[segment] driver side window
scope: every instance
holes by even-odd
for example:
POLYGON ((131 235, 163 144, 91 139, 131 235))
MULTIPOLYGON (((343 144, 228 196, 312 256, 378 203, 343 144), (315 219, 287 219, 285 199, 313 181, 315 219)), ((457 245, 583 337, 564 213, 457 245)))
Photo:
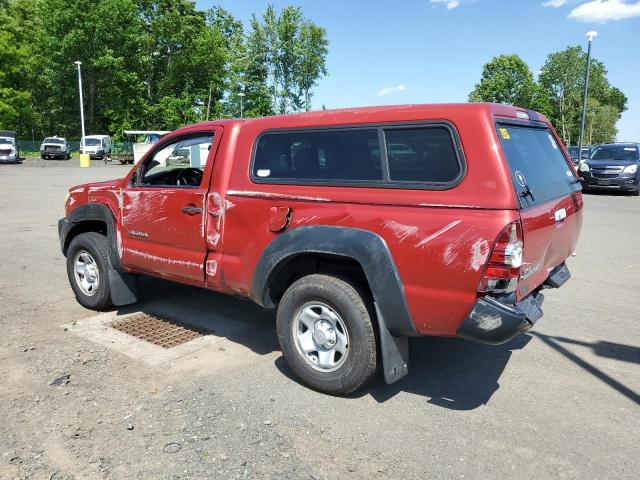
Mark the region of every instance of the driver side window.
POLYGON ((141 185, 184 187, 198 187, 201 183, 203 174, 213 140, 213 134, 204 134, 178 140, 168 144, 154 154, 143 166, 141 180, 141 185))

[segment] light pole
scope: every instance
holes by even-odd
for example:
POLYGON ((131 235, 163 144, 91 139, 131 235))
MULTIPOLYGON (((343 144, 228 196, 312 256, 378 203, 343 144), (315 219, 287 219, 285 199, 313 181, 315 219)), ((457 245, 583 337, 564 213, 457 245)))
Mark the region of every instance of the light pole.
POLYGON ((243 100, 245 96, 245 93, 241 92, 240 91, 237 95, 240 99, 240 117, 242 120, 243 116, 243 100))
POLYGON ((586 117, 587 103, 591 57, 592 40, 599 34, 595 31, 591 31, 586 34, 588 41, 587 63, 586 66, 584 86, 583 107, 578 147, 578 162, 582 164, 582 150, 586 117))
POLYGON ((200 99, 196 101, 197 108, 195 109, 197 110, 200 117, 200 121, 203 121, 204 119, 204 108, 203 108, 205 104, 203 100, 200 99))
POLYGON ((81 69, 82 61, 76 61, 74 62, 77 67, 78 74, 79 94, 80 104, 81 126, 81 135, 80 148, 82 153, 82 142, 85 136, 84 116, 83 103, 82 79, 81 74, 81 69))

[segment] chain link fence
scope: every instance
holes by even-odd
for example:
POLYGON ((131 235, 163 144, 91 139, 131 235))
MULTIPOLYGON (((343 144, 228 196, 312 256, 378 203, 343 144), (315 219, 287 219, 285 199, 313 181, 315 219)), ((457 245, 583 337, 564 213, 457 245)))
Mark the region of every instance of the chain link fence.
MULTIPOLYGON (((40 156, 40 146, 43 141, 26 140, 18 139, 18 145, 20 154, 22 157, 31 156, 40 156)), ((117 154, 132 153, 132 144, 127 142, 112 142, 112 154, 117 154)), ((80 140, 68 140, 70 150, 72 154, 79 154, 79 150, 80 140)))

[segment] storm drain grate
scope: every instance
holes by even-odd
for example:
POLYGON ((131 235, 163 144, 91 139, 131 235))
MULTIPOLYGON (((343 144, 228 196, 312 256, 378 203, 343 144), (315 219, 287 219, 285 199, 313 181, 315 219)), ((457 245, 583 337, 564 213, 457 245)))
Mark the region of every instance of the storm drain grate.
POLYGON ((165 315, 161 315, 154 313, 139 313, 121 320, 117 320, 111 323, 112 327, 118 330, 166 349, 174 347, 185 343, 207 334, 205 330, 199 329, 191 326, 187 326, 165 315))

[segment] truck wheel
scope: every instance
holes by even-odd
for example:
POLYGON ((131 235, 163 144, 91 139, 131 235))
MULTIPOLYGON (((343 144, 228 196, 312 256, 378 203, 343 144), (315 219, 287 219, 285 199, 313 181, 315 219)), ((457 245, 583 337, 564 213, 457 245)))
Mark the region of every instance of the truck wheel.
POLYGON ((331 394, 344 395, 358 390, 372 379, 376 370, 377 352, 376 339, 370 313, 363 299, 351 284, 331 276, 316 274, 300 278, 287 289, 278 307, 276 324, 279 342, 284 356, 290 368, 302 382, 314 389, 331 394))
POLYGON ((67 253, 67 270, 69 281, 79 303, 86 308, 97 310, 101 310, 112 306, 109 287, 108 274, 109 263, 106 237, 96 232, 87 232, 77 236, 72 240, 67 253))

